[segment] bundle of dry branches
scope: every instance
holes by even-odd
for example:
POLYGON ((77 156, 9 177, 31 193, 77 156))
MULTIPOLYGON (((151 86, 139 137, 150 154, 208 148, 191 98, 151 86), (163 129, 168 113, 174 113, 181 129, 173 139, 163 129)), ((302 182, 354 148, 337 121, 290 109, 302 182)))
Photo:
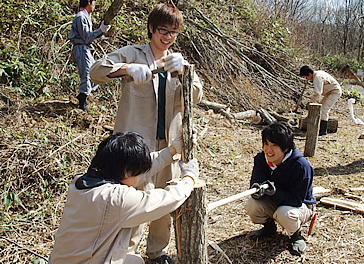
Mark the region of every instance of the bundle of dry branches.
POLYGON ((185 27, 188 29, 177 44, 178 49, 194 51, 189 53, 194 63, 198 65, 197 69, 205 82, 205 95, 211 101, 220 102, 228 105, 237 110, 257 109, 259 107, 276 106, 274 107, 284 110, 286 107, 291 108, 294 103, 291 98, 298 96, 295 88, 300 80, 296 73, 286 68, 289 67, 295 69, 293 65, 284 65, 278 61, 279 59, 260 50, 259 46, 254 44, 253 40, 247 37, 243 40, 232 37, 225 33, 198 9, 194 8, 187 14, 185 27))

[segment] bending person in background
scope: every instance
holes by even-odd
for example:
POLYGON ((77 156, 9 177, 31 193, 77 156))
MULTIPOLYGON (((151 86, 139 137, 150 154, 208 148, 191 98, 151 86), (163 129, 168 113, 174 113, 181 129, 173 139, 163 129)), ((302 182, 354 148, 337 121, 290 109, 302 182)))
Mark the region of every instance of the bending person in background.
MULTIPOLYGON (((181 53, 173 53, 169 49, 175 41, 183 26, 183 17, 180 11, 172 4, 159 4, 153 8, 148 17, 147 31, 150 42, 144 45, 125 46, 109 54, 104 58, 95 62, 90 71, 90 76, 95 83, 101 84, 110 82, 116 78, 128 75, 134 79, 130 81, 125 78, 121 79, 122 85, 122 93, 119 103, 114 132, 135 131, 142 135, 146 143, 151 151, 157 151, 171 145, 171 139, 179 137, 182 125, 181 83, 178 76, 171 74, 177 72, 182 73, 185 61, 181 53), (164 66, 164 72, 158 74, 153 77, 151 71, 164 66)), ((170 240, 171 222, 170 215, 162 215, 159 219, 150 223, 147 244, 147 254, 153 263, 173 263, 170 257, 166 255, 168 245, 170 240)), ((155 188, 164 188, 169 180, 179 177, 180 171, 178 163, 174 162, 156 175, 144 188, 148 190, 155 188)), ((202 86, 196 73, 194 73, 193 86, 193 101, 196 105, 202 99, 202 86)), ((144 229, 140 228, 131 241, 130 251, 135 253, 144 229)))
POLYGON ((314 95, 310 98, 310 103, 315 103, 322 95, 323 97, 319 103, 322 104, 321 113, 321 120, 320 125, 319 136, 327 134, 328 121, 329 117, 329 112, 340 97, 342 93, 342 90, 340 85, 336 79, 326 72, 322 71, 314 71, 308 66, 303 66, 300 70, 300 76, 304 77, 308 80, 313 81, 314 91, 314 95))
POLYGON ((79 93, 77 97, 79 104, 79 108, 85 111, 89 111, 87 107, 87 96, 99 86, 91 82, 89 72, 94 60, 89 47, 94 39, 101 37, 106 32, 110 29, 110 25, 105 25, 103 20, 99 29, 92 31, 92 25, 91 14, 95 8, 95 0, 80 0, 79 6, 80 10, 75 16, 73 21, 71 30, 68 37, 73 45, 72 53, 77 65, 80 77, 80 82, 79 93))
POLYGON ((78 263, 96 263, 143 264, 144 260, 139 255, 127 254, 132 228, 142 223, 154 220, 177 209, 188 198, 199 175, 198 164, 196 158, 186 163, 180 162, 183 179, 163 189, 155 189, 148 192, 137 190, 131 186, 147 179, 172 162, 172 157, 182 149, 182 141, 175 141, 173 145, 159 152, 150 153, 141 136, 133 132, 117 133, 107 138, 101 142, 86 174, 76 177, 70 185, 64 211, 59 228, 55 236, 55 243, 48 262, 53 264, 78 263))
POLYGON ((254 224, 264 224, 263 228, 252 233, 251 239, 259 239, 274 235, 277 229, 275 222, 278 222, 287 232, 290 238, 291 250, 293 254, 299 255, 307 250, 305 241, 301 235, 300 229, 302 225, 310 220, 313 214, 313 206, 316 201, 312 193, 313 189, 312 185, 314 173, 313 169, 307 160, 295 146, 293 140, 293 132, 291 127, 287 123, 277 122, 269 126, 263 130, 262 135, 263 151, 261 151, 254 157, 254 165, 252 175, 250 182, 252 188, 258 188, 258 192, 252 195, 248 201, 246 207, 247 212, 254 224), (261 187, 266 182, 269 186, 268 190, 261 187))

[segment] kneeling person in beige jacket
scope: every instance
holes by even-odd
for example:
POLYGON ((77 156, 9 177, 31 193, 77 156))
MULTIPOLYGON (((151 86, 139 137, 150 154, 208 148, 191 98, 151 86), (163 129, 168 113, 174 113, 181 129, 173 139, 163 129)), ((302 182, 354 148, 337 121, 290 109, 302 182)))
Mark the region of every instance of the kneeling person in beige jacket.
POLYGON ((187 163, 180 162, 182 173, 182 180, 163 189, 155 189, 148 191, 136 190, 133 186, 138 185, 171 163, 173 155, 181 152, 181 142, 177 140, 169 147, 157 152, 150 153, 141 136, 133 132, 126 132, 113 135, 101 142, 86 174, 76 177, 70 185, 67 200, 59 228, 55 236, 55 244, 48 263, 126 263, 131 264, 144 263, 143 259, 138 255, 127 253, 132 228, 145 222, 152 221, 175 210, 189 197, 199 173, 198 162, 194 159, 187 163))

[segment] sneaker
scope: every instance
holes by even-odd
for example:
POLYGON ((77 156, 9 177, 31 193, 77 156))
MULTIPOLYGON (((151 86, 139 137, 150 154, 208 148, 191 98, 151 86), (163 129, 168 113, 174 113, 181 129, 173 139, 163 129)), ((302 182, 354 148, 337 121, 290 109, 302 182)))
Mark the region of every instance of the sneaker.
POLYGON ((250 237, 253 241, 254 240, 260 239, 266 237, 270 237, 276 234, 277 228, 274 220, 272 219, 270 219, 265 223, 263 228, 252 233, 250 237))
POLYGON ((304 239, 301 235, 300 229, 292 235, 290 239, 291 247, 292 254, 295 255, 299 256, 306 251, 307 247, 304 239))
POLYGON ((153 259, 151 259, 152 264, 153 263, 162 264, 174 264, 173 260, 168 256, 167 255, 163 255, 157 258, 153 259))

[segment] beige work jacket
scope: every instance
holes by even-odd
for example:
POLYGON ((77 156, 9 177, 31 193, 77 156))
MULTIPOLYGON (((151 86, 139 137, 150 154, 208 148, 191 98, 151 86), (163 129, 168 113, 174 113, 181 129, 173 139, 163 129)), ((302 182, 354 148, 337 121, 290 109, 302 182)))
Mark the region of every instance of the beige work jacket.
MULTIPOLYGON (((125 78, 122 80, 122 94, 120 98, 114 132, 135 131, 142 135, 146 143, 151 151, 156 151, 156 141, 158 110, 158 92, 159 80, 158 75, 154 75, 155 78, 152 81, 138 85, 133 82, 128 82, 125 78)), ((90 76, 93 82, 99 84, 103 84, 115 80, 106 76, 116 71, 124 65, 130 63, 147 64, 151 70, 158 68, 151 49, 149 45, 143 45, 127 46, 117 50, 109 54, 104 58, 96 61, 90 71, 90 76)), ((166 98, 165 113, 166 139, 169 145, 177 135, 182 123, 181 110, 181 84, 178 77, 173 77, 168 72, 166 84, 166 98)), ((199 103, 202 97, 202 86, 196 73, 195 72, 193 84, 193 103, 199 103)))
MULTIPOLYGON (((92 264, 111 263, 124 264, 126 256, 132 228, 142 223, 154 220, 173 211, 183 204, 193 189, 193 182, 188 176, 174 185, 168 186, 164 189, 154 189, 148 192, 137 190, 135 188, 120 184, 105 184, 91 189, 79 190, 74 186, 76 178, 70 185, 66 204, 60 225, 55 237, 55 244, 48 263, 57 264, 88 263, 92 264)), ((169 149, 165 149, 157 159, 153 160, 152 169, 141 179, 146 179, 170 163, 172 159, 169 149)))
POLYGON ((331 93, 336 93, 341 95, 342 92, 341 87, 337 80, 328 73, 324 71, 314 71, 313 78, 314 94, 311 99, 310 102, 316 102, 317 100, 321 95, 326 96, 331 93))

